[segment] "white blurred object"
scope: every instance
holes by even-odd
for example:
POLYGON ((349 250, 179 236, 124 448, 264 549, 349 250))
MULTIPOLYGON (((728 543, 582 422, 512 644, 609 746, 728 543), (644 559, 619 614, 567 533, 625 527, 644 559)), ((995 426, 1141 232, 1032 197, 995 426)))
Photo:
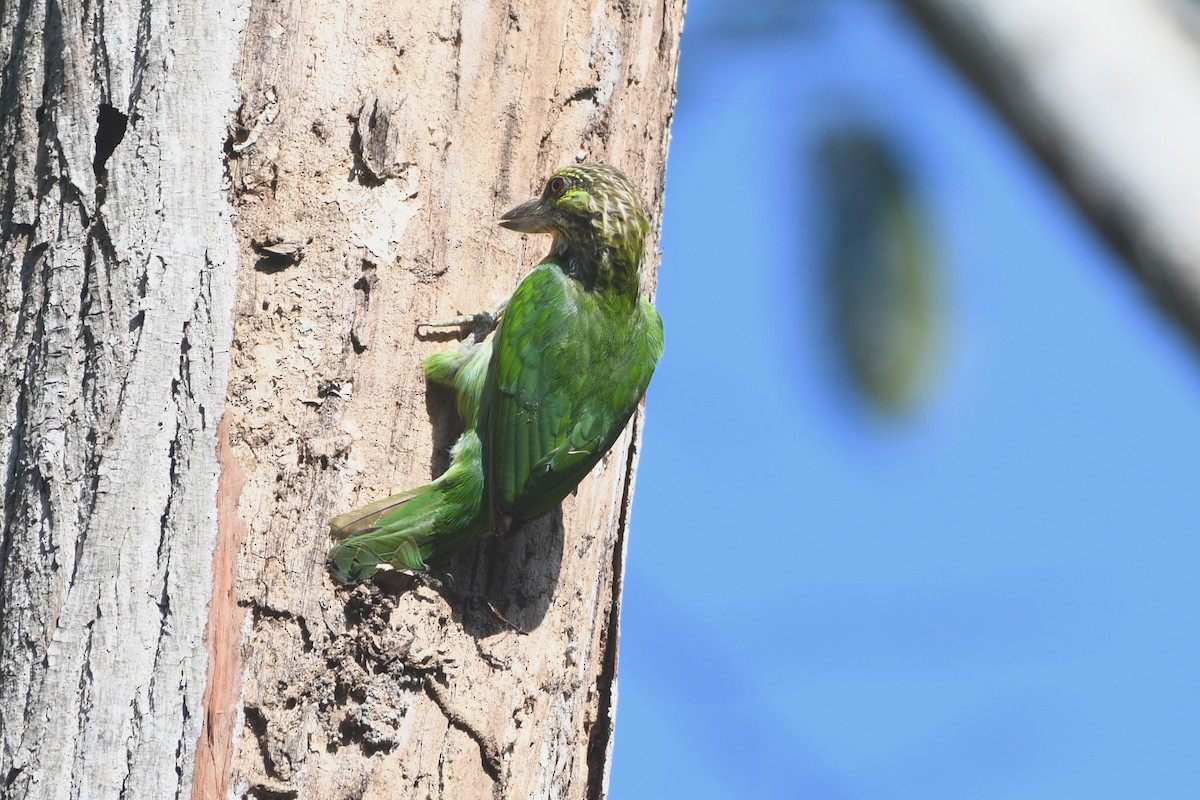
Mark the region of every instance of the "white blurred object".
POLYGON ((1188 3, 1151 0, 906 0, 943 46, 971 72, 1061 178, 1095 222, 1192 333, 1200 339, 1200 26, 1195 9, 1188 3))

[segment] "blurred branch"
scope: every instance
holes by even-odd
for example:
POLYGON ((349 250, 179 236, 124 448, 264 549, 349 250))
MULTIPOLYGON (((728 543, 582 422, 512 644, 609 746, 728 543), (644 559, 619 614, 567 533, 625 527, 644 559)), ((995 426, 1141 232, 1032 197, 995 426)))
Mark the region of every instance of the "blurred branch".
POLYGON ((1200 40, 1185 8, 1166 0, 1059 0, 1049 3, 1032 0, 903 0, 942 48, 982 90, 1025 139, 1156 298, 1200 346, 1200 40))

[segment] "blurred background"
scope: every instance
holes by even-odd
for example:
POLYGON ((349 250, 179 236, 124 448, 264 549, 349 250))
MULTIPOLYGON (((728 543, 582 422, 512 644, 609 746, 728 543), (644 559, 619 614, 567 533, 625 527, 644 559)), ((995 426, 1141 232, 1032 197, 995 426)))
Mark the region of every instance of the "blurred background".
POLYGON ((1200 438, 1199 279, 1187 284, 1200 210, 1186 199, 1200 182, 1169 136, 1191 134, 1192 113, 1151 76, 1146 90, 1118 60, 1149 47, 1148 65, 1187 79, 1179 95, 1200 108, 1199 35, 1185 0, 891 2, 887 0, 692 0, 688 9, 670 156, 657 302, 667 326, 667 351, 650 390, 627 564, 612 798, 1200 798, 1200 537, 1196 536, 1200 438), (1105 84, 1106 41, 1119 41, 1113 75, 1105 84))

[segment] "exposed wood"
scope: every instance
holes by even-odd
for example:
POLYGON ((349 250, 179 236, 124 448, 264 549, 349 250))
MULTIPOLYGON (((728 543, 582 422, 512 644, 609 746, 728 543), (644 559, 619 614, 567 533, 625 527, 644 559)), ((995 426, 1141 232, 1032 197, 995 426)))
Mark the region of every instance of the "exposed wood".
POLYGON ((1193 338, 1200 343, 1200 228, 1195 221, 1195 209, 1200 207, 1200 161, 1194 153, 1200 138, 1200 46, 1193 12, 1168 0, 1056 0, 905 0, 937 41, 976 82, 1021 133, 1158 300, 1193 338))
POLYGON ((0 100, 0 436, 5 482, 0 559, 0 795, 9 798, 168 798, 189 795, 208 657, 201 642, 206 622, 216 536, 216 427, 225 399, 237 253, 221 159, 235 91, 230 72, 242 23, 237 8, 222 2, 118 4, 67 1, 0 5, 0 52, 4 60, 0 100))
MULTIPOLYGON (((462 554, 447 576, 406 587, 371 584, 350 590, 333 586, 325 568, 329 516, 397 489, 424 483, 446 467, 448 448, 459 432, 448 393, 426 387, 420 368, 422 357, 455 341, 416 337, 416 323, 489 308, 505 297, 549 247, 545 237, 524 238, 494 225, 501 212, 538 191, 553 168, 582 158, 619 165, 641 186, 657 218, 661 209, 668 125, 672 112, 683 3, 395 3, 378 0, 341 4, 255 3, 245 36, 238 78, 244 99, 230 151, 242 249, 229 395, 230 445, 245 478, 238 507, 246 534, 238 565, 237 600, 249 613, 240 698, 212 698, 212 703, 243 707, 233 771, 235 795, 259 798, 598 797, 605 792, 612 733, 620 579, 641 416, 560 513, 505 541, 489 541, 462 554)), ((215 670, 236 660, 214 653, 215 670)))
POLYGON ((218 454, 221 470, 216 499, 219 525, 224 534, 218 541, 213 557, 213 589, 205 645, 209 653, 208 679, 203 708, 203 733, 197 747, 193 800, 228 797, 231 787, 230 769, 238 727, 242 721, 240 703, 242 674, 241 645, 248 616, 237 602, 236 567, 238 552, 245 538, 245 526, 238 515, 238 506, 245 477, 232 453, 229 441, 229 416, 224 416, 218 426, 218 454))

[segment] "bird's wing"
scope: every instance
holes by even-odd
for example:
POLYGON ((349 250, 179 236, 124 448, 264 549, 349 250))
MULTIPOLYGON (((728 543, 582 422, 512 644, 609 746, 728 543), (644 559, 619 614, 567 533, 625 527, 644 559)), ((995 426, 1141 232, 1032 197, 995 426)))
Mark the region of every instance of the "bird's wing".
POLYGON ((642 330, 645 320, 637 314, 621 316, 599 308, 596 296, 582 290, 553 263, 546 263, 529 274, 514 293, 496 336, 488 436, 488 456, 493 503, 503 512, 522 519, 532 519, 550 510, 577 485, 615 441, 642 396, 658 355, 642 330))

